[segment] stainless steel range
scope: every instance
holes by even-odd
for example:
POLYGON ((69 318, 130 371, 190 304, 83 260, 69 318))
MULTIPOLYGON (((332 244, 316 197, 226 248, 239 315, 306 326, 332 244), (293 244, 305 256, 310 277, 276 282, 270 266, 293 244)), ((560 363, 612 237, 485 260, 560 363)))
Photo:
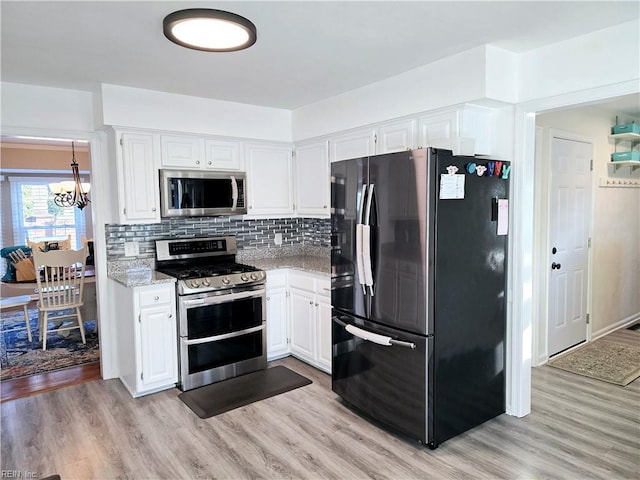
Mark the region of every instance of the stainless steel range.
POLYGON ((237 263, 235 257, 237 250, 235 236, 156 241, 157 270, 176 277, 180 364, 180 389, 188 390, 254 371, 266 368, 266 329, 265 272, 250 266, 237 263))

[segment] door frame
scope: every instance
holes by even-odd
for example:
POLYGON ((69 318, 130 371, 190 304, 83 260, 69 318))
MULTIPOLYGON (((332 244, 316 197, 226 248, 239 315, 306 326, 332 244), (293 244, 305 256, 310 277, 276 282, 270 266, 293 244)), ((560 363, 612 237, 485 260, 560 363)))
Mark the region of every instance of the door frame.
MULTIPOLYGON (((541 241, 540 248, 544 253, 540 258, 540 262, 537 266, 540 272, 541 303, 542 307, 538 313, 540 324, 537 355, 534 359, 534 365, 541 365, 547 362, 549 358, 548 344, 549 320, 548 312, 549 306, 549 273, 548 266, 552 261, 550 252, 551 240, 551 229, 549 224, 551 215, 552 201, 552 193, 550 189, 552 171, 551 166, 553 147, 552 142, 554 138, 590 144, 590 155, 593 162, 595 139, 581 134, 550 127, 543 138, 546 142, 545 157, 541 159, 545 172, 543 181, 546 185, 546 195, 540 194, 537 199, 541 212, 539 228, 541 241)), ((589 245, 587 263, 587 299, 586 314, 590 313, 592 309, 593 249, 589 245)), ((593 238, 593 219, 595 192, 595 177, 592 169, 590 173, 590 197, 589 214, 586 220, 587 224, 588 238, 593 238)), ((591 324, 589 321, 586 326, 586 342, 591 341, 591 324)), ((582 343, 564 351, 570 351, 582 345, 582 343)))
POLYGON ((2 131, 3 135, 67 139, 72 138, 89 142, 91 173, 91 201, 89 205, 91 209, 93 227, 94 249, 96 272, 96 298, 98 314, 101 376, 105 379, 118 377, 117 363, 115 327, 114 322, 109 321, 109 298, 107 267, 105 224, 110 223, 111 205, 111 175, 109 171, 106 136, 103 132, 74 131, 24 127, 3 127, 2 131))
POLYGON ((562 94, 537 100, 525 100, 515 105, 514 122, 514 169, 512 173, 512 203, 510 223, 513 227, 509 242, 510 258, 515 259, 509 270, 509 304, 507 320, 507 413, 521 418, 531 412, 531 370, 533 359, 538 357, 538 352, 533 350, 534 340, 541 328, 541 318, 533 314, 541 299, 540 276, 533 267, 534 258, 544 258, 541 248, 539 223, 535 222, 535 187, 545 179, 536 172, 535 152, 536 114, 559 109, 565 109, 638 92, 637 79, 623 82, 577 91, 566 92, 562 94))

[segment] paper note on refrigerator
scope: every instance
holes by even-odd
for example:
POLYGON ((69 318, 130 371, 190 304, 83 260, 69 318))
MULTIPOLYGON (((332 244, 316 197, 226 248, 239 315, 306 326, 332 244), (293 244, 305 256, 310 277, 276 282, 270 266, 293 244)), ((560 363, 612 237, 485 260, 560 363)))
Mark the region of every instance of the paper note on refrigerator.
POLYGON ((498 209, 497 226, 497 235, 508 235, 508 222, 509 214, 508 199, 498 199, 498 204, 497 211, 498 209))
POLYGON ((465 174, 441 174, 439 199, 464 199, 465 193, 465 174))

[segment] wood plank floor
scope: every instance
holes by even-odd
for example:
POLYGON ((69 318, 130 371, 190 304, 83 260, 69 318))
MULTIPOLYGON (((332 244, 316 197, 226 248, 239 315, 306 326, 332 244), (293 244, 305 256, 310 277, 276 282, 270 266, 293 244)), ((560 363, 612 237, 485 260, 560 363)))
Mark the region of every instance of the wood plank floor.
POLYGON ((91 363, 49 372, 4 381, 0 383, 0 402, 6 401, 55 390, 61 388, 101 378, 100 363, 98 362, 91 363))
POLYGON ((503 415, 447 442, 433 451, 391 434, 366 421, 343 405, 330 389, 331 377, 291 357, 275 362, 310 378, 314 384, 202 421, 177 398, 179 391, 174 389, 137 399, 131 398, 119 380, 99 380, 1 404, 1 441, 2 469, 46 475, 60 474, 63 479, 184 479, 195 478, 388 479, 492 478, 509 479, 638 479, 640 474, 640 379, 623 388, 549 367, 533 369, 532 413, 521 419, 503 415))

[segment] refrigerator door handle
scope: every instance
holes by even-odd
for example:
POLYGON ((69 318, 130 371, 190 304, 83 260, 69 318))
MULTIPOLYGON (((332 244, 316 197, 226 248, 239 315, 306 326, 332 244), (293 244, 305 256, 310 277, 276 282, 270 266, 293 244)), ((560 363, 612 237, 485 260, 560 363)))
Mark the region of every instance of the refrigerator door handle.
POLYGON ((363 185, 360 207, 358 215, 358 222, 356 226, 356 261, 358 274, 358 278, 363 290, 363 293, 366 297, 365 276, 363 253, 363 227, 362 220, 364 211, 367 189, 367 185, 363 185))
POLYGON ((412 349, 416 348, 415 343, 400 340, 396 340, 388 336, 377 334, 350 324, 346 324, 340 321, 335 320, 344 327, 346 331, 355 336, 364 340, 384 346, 400 346, 412 349))
POLYGON ((371 216, 371 208, 373 197, 375 184, 369 184, 369 193, 366 207, 365 222, 363 227, 362 240, 363 244, 362 246, 364 266, 364 272, 365 284, 369 287, 372 298, 374 295, 374 285, 372 269, 371 246, 370 226, 371 216))

